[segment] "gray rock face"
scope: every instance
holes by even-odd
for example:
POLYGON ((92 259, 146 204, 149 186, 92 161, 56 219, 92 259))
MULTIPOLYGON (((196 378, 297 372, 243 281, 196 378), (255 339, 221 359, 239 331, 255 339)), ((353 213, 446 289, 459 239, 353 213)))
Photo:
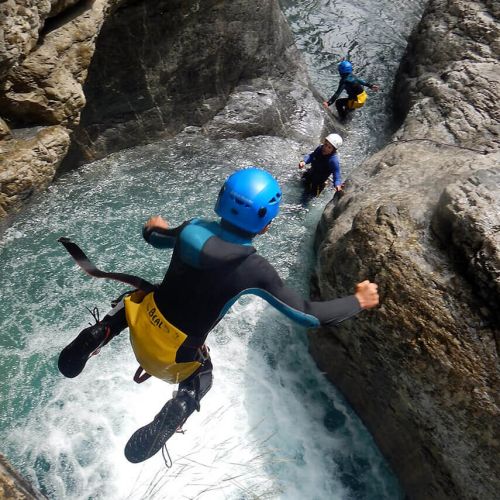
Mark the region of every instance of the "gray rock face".
POLYGON ((357 410, 394 468, 411 499, 495 499, 499 491, 500 413, 499 327, 498 305, 500 205, 499 192, 499 105, 495 95, 500 95, 498 64, 500 31, 498 5, 492 2, 431 0, 419 27, 413 35, 399 73, 395 106, 400 110, 403 121, 392 142, 356 170, 343 196, 327 206, 317 232, 318 261, 314 294, 328 298, 352 292, 355 282, 368 278, 379 283, 382 306, 334 330, 322 329, 311 334, 311 353, 357 410))
MULTIPOLYGON (((500 312, 497 308, 500 301, 500 168, 480 170, 463 182, 454 183, 446 187, 441 196, 433 216, 432 225, 434 232, 455 261, 455 265, 461 269, 491 309, 500 320, 500 312)), ((500 342, 497 346, 500 353, 500 342)))
POLYGON ((155 2, 125 2, 103 28, 85 87, 88 104, 82 114, 81 124, 75 132, 72 148, 65 165, 73 165, 83 159, 95 159, 118 149, 152 141, 158 137, 175 135, 187 126, 202 126, 205 134, 214 137, 244 137, 262 134, 295 136, 309 139, 320 134, 323 115, 309 90, 307 73, 294 44, 290 31, 276 1, 266 0, 220 2, 213 0, 203 2, 162 0, 155 2), (299 119, 308 115, 308 121, 299 119))

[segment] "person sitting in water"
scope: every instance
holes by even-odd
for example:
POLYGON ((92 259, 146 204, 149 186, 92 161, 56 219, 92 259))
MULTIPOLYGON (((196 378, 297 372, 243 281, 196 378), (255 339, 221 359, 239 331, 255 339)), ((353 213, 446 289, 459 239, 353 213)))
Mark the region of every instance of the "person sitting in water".
POLYGON ((91 355, 128 326, 135 356, 145 372, 170 383, 180 384, 174 396, 166 402, 151 422, 136 431, 125 445, 125 456, 132 463, 142 462, 155 454, 195 410, 200 410, 200 402, 212 386, 212 363, 206 341, 207 336, 241 295, 250 293, 261 297, 294 321, 305 326, 336 325, 362 311, 377 306, 379 302, 377 285, 367 280, 357 284, 353 295, 322 302, 305 300, 293 290, 285 286, 274 267, 251 246, 253 238, 267 231, 272 220, 278 215, 282 194, 279 184, 269 172, 255 167, 250 167, 235 172, 226 179, 218 195, 214 210, 221 221, 210 221, 194 218, 172 229, 161 216, 150 217, 143 229, 143 237, 147 243, 158 249, 174 249, 169 266, 162 282, 149 291, 139 290, 127 295, 99 322, 83 330, 60 354, 57 367, 65 377, 75 377, 81 373, 91 355))
POLYGON ((367 94, 363 87, 367 87, 374 91, 379 91, 379 86, 373 83, 369 83, 357 77, 353 73, 353 69, 352 64, 348 61, 343 61, 338 64, 338 70, 341 77, 337 90, 329 100, 322 103, 326 109, 335 102, 336 107, 340 118, 345 119, 348 113, 364 106, 365 102, 367 98, 367 94), (340 99, 339 98, 344 89, 347 93, 349 97, 340 99))
POLYGON ((304 157, 304 160, 299 162, 298 166, 301 170, 307 164, 311 164, 311 167, 302 174, 302 179, 304 183, 304 197, 307 198, 318 196, 322 192, 326 185, 328 179, 331 175, 333 179, 333 189, 340 192, 342 188, 341 172, 339 158, 337 152, 338 148, 342 145, 343 141, 340 135, 336 134, 329 134, 325 139, 322 145, 320 145, 312 152, 304 157))

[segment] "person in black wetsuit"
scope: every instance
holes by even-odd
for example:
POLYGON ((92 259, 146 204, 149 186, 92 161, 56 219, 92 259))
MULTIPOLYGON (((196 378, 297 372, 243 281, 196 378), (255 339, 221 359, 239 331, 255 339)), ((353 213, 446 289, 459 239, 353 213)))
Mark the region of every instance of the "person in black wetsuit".
POLYGON ((312 152, 304 157, 304 160, 298 164, 299 169, 303 169, 308 163, 312 166, 302 174, 302 179, 304 186, 304 190, 302 198, 302 204, 306 203, 310 198, 319 196, 325 187, 328 179, 331 175, 333 181, 332 184, 335 192, 342 190, 341 168, 337 152, 343 142, 341 136, 337 134, 329 134, 325 139, 322 145, 320 145, 312 152))
POLYGON ((322 103, 326 109, 335 102, 337 110, 341 119, 345 119, 349 112, 353 111, 362 107, 367 99, 367 95, 363 87, 367 87, 374 91, 378 91, 380 87, 376 84, 367 82, 364 80, 355 76, 352 72, 353 71, 352 64, 348 61, 341 61, 338 66, 338 70, 341 77, 337 90, 329 100, 322 103), (339 98, 344 89, 347 93, 349 97, 340 99, 339 98))
POLYGON ((220 222, 192 219, 172 229, 160 216, 151 217, 143 228, 143 239, 156 248, 174 248, 170 264, 161 284, 149 292, 137 291, 126 296, 96 325, 86 328, 60 354, 58 364, 61 374, 73 378, 81 372, 90 356, 128 326, 131 333, 131 342, 137 359, 146 372, 168 382, 179 383, 178 392, 163 407, 153 420, 132 435, 125 448, 126 458, 133 463, 142 462, 155 454, 194 411, 200 409, 200 402, 212 386, 212 365, 208 349, 205 345, 206 338, 236 300, 243 294, 254 294, 260 296, 291 319, 305 326, 336 325, 365 309, 375 307, 379 300, 376 284, 367 281, 357 284, 353 295, 320 303, 306 300, 285 285, 271 264, 256 252, 251 240, 257 235, 265 233, 279 210, 282 194, 277 181, 266 170, 250 167, 229 175, 218 196, 214 211, 221 217, 220 222))

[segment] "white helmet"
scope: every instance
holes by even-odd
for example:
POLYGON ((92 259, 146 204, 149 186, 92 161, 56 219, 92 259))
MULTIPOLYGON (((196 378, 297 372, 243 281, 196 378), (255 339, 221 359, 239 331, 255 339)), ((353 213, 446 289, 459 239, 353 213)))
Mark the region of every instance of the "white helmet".
POLYGON ((329 134, 326 138, 327 141, 336 149, 338 149, 343 143, 343 141, 340 135, 333 133, 334 134, 329 134))

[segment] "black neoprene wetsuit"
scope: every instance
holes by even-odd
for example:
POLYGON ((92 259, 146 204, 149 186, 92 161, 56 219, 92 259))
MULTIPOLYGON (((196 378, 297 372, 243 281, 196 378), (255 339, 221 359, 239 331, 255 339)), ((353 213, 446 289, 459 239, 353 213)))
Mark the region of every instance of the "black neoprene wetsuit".
MULTIPOLYGON (((208 334, 241 295, 251 293, 259 296, 293 320, 306 326, 335 325, 361 311, 359 303, 354 295, 328 301, 316 302, 303 299, 299 294, 285 285, 272 265, 250 245, 251 235, 225 229, 218 223, 195 219, 173 229, 145 228, 143 234, 146 241, 157 248, 174 248, 169 267, 161 284, 154 295, 157 306, 166 318, 189 337, 190 344, 203 345, 208 334)), ((177 355, 177 362, 192 360, 194 349, 181 347, 177 355)))

